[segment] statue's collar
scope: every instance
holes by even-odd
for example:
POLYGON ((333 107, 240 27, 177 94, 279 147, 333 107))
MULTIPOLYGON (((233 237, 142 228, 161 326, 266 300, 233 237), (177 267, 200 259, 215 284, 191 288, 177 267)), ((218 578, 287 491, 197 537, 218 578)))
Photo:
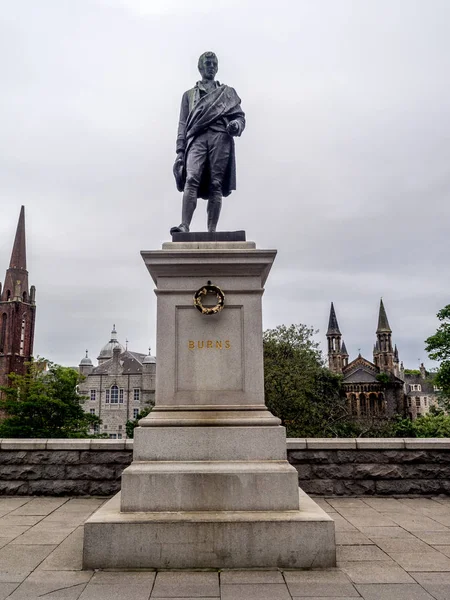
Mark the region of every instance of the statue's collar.
MULTIPOLYGON (((196 82, 196 87, 201 90, 205 92, 207 91, 203 84, 203 83, 201 80, 196 82)), ((219 81, 215 80, 214 79, 215 88, 217 88, 221 85, 219 81)))

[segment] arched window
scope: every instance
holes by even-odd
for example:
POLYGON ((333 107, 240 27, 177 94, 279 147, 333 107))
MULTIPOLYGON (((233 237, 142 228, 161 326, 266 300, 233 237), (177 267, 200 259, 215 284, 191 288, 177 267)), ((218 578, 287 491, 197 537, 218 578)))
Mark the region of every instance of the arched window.
POLYGON ((367 408, 366 395, 363 393, 361 393, 359 397, 360 403, 360 413, 362 416, 366 416, 367 414, 367 408))
POLYGON ((11 291, 9 290, 7 290, 7 301, 9 301, 11 297, 11 291))
POLYGON ((377 411, 377 399, 376 394, 372 393, 369 396, 369 414, 372 416, 376 415, 377 411))
POLYGON ((110 402, 111 404, 116 403, 116 405, 119 401, 119 390, 117 385, 112 385, 111 387, 110 402))
POLYGON ((7 318, 7 314, 3 313, 2 317, 0 335, 0 352, 4 352, 5 343, 6 339, 6 334, 7 318))
POLYGON ((23 302, 27 302, 27 293, 25 292, 23 292, 22 296, 23 302))

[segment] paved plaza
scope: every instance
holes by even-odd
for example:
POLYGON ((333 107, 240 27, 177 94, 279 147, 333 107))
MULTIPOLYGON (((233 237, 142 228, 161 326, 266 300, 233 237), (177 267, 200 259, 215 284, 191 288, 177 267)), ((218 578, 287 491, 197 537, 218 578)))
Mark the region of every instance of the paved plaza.
POLYGON ((334 517, 336 524, 338 569, 302 571, 285 570, 218 571, 82 571, 83 522, 106 500, 97 498, 3 497, 0 501, 0 599, 23 600, 92 600, 205 599, 239 600, 352 599, 361 597, 368 600, 450 600, 450 497, 424 498, 328 498, 315 500, 334 517))

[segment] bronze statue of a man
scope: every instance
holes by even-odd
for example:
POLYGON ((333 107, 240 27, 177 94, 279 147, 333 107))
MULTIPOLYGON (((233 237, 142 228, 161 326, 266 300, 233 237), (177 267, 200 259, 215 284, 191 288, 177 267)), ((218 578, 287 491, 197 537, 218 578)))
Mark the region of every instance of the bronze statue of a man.
POLYGON ((194 87, 183 94, 181 106, 176 148, 177 156, 174 166, 174 173, 178 190, 183 191, 182 220, 180 226, 171 228, 171 232, 189 232, 190 223, 199 197, 208 200, 207 209, 207 224, 209 232, 215 233, 222 205, 222 196, 228 196, 236 187, 236 176, 234 136, 240 136, 245 127, 245 115, 240 106, 241 100, 234 89, 215 80, 218 67, 218 60, 214 52, 206 52, 199 57, 198 66, 202 78, 194 87))

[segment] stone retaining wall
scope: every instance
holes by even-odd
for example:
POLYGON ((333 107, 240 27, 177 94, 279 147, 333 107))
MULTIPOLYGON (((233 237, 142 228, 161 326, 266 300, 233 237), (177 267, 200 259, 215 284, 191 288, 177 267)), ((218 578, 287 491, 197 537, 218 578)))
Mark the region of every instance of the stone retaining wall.
MULTIPOLYGON (((316 495, 359 495, 427 495, 450 494, 450 439, 311 439, 287 439, 288 460, 298 470, 300 486, 308 493, 316 495)), ((35 439, 19 440, 5 439, 0 442, 0 495, 112 495, 120 489, 120 477, 123 470, 132 460, 133 440, 85 439, 75 440, 35 439)))
POLYGON ((287 439, 288 460, 298 471, 300 484, 306 493, 317 495, 337 495, 350 496, 377 495, 382 496, 397 495, 427 495, 450 494, 450 439, 392 439, 316 439, 287 439))

